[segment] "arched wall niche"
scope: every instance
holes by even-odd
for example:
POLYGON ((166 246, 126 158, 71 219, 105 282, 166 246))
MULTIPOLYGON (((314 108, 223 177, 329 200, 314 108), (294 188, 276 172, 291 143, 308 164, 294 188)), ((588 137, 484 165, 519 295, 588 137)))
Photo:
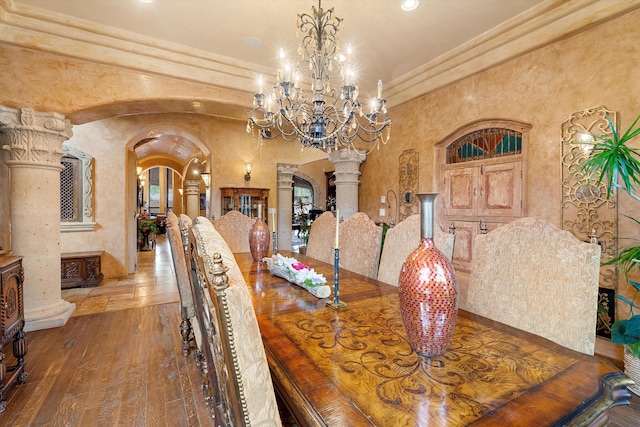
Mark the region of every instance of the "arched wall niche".
MULTIPOLYGON (((436 187, 440 195, 436 201, 436 220, 441 228, 446 230, 453 226, 456 235, 453 262, 457 271, 467 274, 470 270, 475 236, 486 232, 526 215, 525 193, 526 185, 526 161, 531 125, 513 120, 491 119, 473 122, 461 127, 435 145, 435 155, 436 187), (510 138, 516 137, 518 141, 518 150, 500 152, 494 156, 482 155, 456 163, 448 163, 448 148, 458 141, 468 136, 472 142, 475 135, 483 135, 484 130, 491 136, 484 142, 491 141, 491 150, 510 138)), ((478 147, 483 146, 478 138, 478 147)))

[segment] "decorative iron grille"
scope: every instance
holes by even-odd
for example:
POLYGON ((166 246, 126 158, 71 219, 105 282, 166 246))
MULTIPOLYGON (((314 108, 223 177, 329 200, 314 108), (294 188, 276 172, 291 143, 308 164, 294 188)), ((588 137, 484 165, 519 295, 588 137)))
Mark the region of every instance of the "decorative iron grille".
POLYGON ((79 209, 79 166, 80 162, 79 159, 70 157, 63 157, 61 161, 63 168, 60 178, 60 215, 61 221, 71 222, 80 220, 79 209))

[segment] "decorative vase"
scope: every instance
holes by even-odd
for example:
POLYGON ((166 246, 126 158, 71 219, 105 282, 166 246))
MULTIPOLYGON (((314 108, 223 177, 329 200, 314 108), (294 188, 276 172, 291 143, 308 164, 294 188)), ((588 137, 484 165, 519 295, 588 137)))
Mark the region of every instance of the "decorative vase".
POLYGON ((418 195, 421 206, 421 240, 417 249, 412 252, 403 264, 399 279, 399 295, 401 315, 412 349, 422 356, 435 357, 442 355, 446 350, 452 337, 457 315, 457 283, 453 266, 443 253, 435 247, 433 239, 434 215, 434 201, 438 193, 423 193, 418 195))
POLYGON ((259 217, 252 226, 249 233, 249 244, 251 253, 254 261, 261 261, 268 253, 270 242, 270 230, 264 221, 259 217))
POLYGON ((624 364, 625 374, 635 382, 635 384, 627 387, 629 391, 633 392, 636 395, 640 396, 640 358, 634 356, 630 351, 625 348, 624 353, 624 364))

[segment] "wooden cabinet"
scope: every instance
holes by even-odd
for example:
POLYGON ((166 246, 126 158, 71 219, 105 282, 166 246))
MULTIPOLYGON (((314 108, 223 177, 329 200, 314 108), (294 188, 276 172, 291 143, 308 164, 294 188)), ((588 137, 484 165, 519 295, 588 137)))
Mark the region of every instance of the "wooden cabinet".
POLYGON ((522 196, 523 192, 522 163, 519 155, 516 161, 504 161, 500 159, 495 159, 478 162, 470 162, 447 166, 444 171, 444 203, 445 225, 454 225, 456 234, 453 259, 454 267, 460 271, 470 271, 473 244, 476 235, 483 232, 482 227, 486 233, 523 215, 523 205, 522 196))
POLYGON ((22 382, 26 379, 25 362, 24 356, 27 352, 27 342, 24 330, 24 313, 23 290, 24 275, 22 265, 22 258, 13 256, 0 257, 0 362, 0 412, 3 412, 7 404, 3 397, 7 390, 17 382, 22 382), (7 353, 12 348, 15 363, 8 366, 7 353))
POLYGON ((87 252, 65 253, 61 254, 61 288, 64 289, 78 287, 97 287, 103 278, 103 274, 101 271, 101 257, 105 251, 94 251, 92 252, 87 252))
POLYGON ((230 211, 235 210, 240 212, 252 218, 256 218, 260 215, 263 220, 268 224, 268 205, 269 189, 261 188, 247 188, 221 187, 221 207, 223 215, 230 211))
POLYGON ((445 209, 447 216, 474 216, 479 218, 484 217, 522 217, 522 181, 521 162, 505 162, 494 164, 482 164, 477 166, 452 168, 445 171, 446 197, 445 209))

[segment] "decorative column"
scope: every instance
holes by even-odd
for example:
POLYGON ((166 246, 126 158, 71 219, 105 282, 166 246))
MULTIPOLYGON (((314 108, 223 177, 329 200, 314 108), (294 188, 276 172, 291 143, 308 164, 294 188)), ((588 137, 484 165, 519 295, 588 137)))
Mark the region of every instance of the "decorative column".
POLYGON ((200 179, 196 180, 184 180, 184 192, 186 196, 186 213, 191 219, 195 219, 199 215, 200 211, 200 179))
POLYGON ((24 281, 25 332, 62 326, 68 321, 76 306, 61 298, 60 203, 60 186, 61 158, 63 154, 62 143, 72 135, 70 122, 58 113, 42 113, 27 109, 13 109, 0 106, 0 146, 9 153, 8 165, 11 179, 10 210, 12 226, 12 254, 23 256, 24 281))
POLYGON ((277 170, 278 195, 277 228, 277 246, 278 250, 292 250, 292 211, 293 189, 293 178, 294 174, 297 170, 297 166, 293 165, 278 165, 277 170))
POLYGON ((361 164, 365 161, 366 157, 365 155, 353 150, 347 150, 343 149, 330 153, 328 159, 335 165, 336 203, 336 207, 340 212, 341 218, 347 219, 352 215, 358 211, 358 195, 359 177, 361 173, 359 169, 361 164))

